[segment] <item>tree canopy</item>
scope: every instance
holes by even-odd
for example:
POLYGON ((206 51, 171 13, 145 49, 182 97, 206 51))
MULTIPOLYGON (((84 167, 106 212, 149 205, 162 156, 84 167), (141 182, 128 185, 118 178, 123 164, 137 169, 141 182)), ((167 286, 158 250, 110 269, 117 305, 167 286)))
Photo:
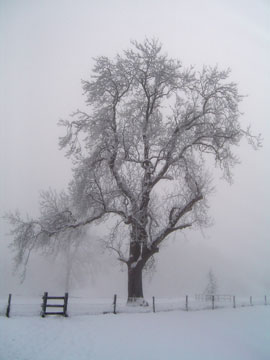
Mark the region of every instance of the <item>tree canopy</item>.
POLYGON ((232 151, 233 145, 238 145, 242 137, 246 137, 255 148, 259 146, 260 139, 251 135, 249 129, 243 129, 239 120, 241 114, 238 106, 243 97, 238 92, 237 85, 229 80, 230 71, 206 66, 200 72, 191 67, 184 67, 180 61, 169 58, 163 51, 159 41, 146 39, 143 43, 132 42, 132 47, 112 59, 103 56, 96 58, 91 78, 82 82, 88 111, 77 110, 69 120, 63 120, 59 123, 66 128, 66 134, 60 138, 60 145, 73 160, 73 176, 66 197, 66 205, 61 208, 54 207, 52 212, 43 202, 40 219, 23 221, 20 216, 9 215, 13 226, 14 245, 18 253, 17 261, 22 262, 31 250, 58 238, 60 233, 72 231, 88 224, 114 217, 111 235, 106 245, 115 251, 120 261, 127 264, 129 276, 128 292, 130 299, 143 297, 141 273, 155 253, 159 251, 160 244, 172 233, 196 226, 206 226, 209 220, 207 200, 213 188, 207 164, 208 157, 212 156, 217 166, 221 168, 226 179, 231 180, 231 168, 238 162, 232 151))

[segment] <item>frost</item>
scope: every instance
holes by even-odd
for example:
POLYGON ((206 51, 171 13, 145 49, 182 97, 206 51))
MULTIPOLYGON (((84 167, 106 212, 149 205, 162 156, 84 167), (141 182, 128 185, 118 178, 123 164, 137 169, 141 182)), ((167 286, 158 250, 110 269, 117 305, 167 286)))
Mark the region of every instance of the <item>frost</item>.
POLYGON ((130 266, 132 269, 136 268, 136 267, 140 260, 141 261, 142 260, 142 256, 140 254, 140 256, 137 260, 137 261, 132 263, 130 266))
MULTIPOLYGON (((141 43, 132 42, 132 47, 112 59, 103 56, 96 58, 91 78, 83 82, 83 88, 90 114, 77 110, 69 120, 60 121, 66 128, 66 135, 60 138, 60 143, 74 162, 73 175, 67 191, 58 202, 54 193, 50 194, 41 205, 40 218, 27 220, 12 215, 8 217, 13 229, 13 247, 17 251, 16 262, 24 266, 27 262, 31 251, 41 249, 47 244, 50 250, 63 245, 58 240, 69 236, 84 226, 107 221, 111 229, 111 234, 103 240, 105 247, 115 252, 120 262, 129 264, 135 259, 139 259, 130 265, 133 269, 142 258, 146 267, 163 242, 173 233, 192 227, 207 227, 210 223, 207 200, 213 191, 212 177, 208 170, 208 157, 212 157, 220 167, 226 179, 230 181, 232 177, 231 170, 238 161, 232 151, 245 135, 254 146, 261 140, 242 128, 239 120, 241 115, 238 105, 242 99, 236 84, 229 79, 230 71, 208 66, 197 72, 191 67, 183 67, 180 61, 172 59, 163 53, 161 44, 155 39, 147 39, 141 43)), ((142 295, 141 281, 133 287, 137 293, 129 296, 142 295)))

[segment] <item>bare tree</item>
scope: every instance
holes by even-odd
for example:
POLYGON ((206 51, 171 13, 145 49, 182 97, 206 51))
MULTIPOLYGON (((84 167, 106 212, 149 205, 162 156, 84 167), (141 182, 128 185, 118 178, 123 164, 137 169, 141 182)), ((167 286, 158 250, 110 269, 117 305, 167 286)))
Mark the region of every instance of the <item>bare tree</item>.
MULTIPOLYGON (((60 146, 67 149, 67 155, 73 159, 75 168, 69 190, 70 207, 55 213, 48 222, 45 215, 37 222, 24 222, 23 229, 15 234, 14 244, 18 252, 17 262, 24 261, 32 247, 59 237, 59 233, 76 229, 91 223, 110 219, 113 229, 106 246, 117 253, 118 259, 128 267, 128 300, 143 302, 142 272, 159 249, 161 244, 173 233, 194 227, 208 225, 207 200, 212 190, 210 174, 206 170, 206 159, 212 155, 217 165, 221 168, 226 179, 231 181, 231 168, 237 161, 231 150, 245 135, 255 148, 259 145, 259 138, 253 137, 248 130, 243 130, 240 126, 238 105, 242 98, 238 93, 236 84, 228 81, 229 70, 221 71, 216 67, 205 67, 199 72, 190 67, 185 69, 179 61, 168 58, 157 40, 146 40, 142 43, 132 42, 133 47, 112 60, 106 57, 96 58, 91 80, 82 82, 89 112, 77 110, 70 120, 63 120, 59 123, 66 128, 66 135, 60 138, 60 146)), ((21 219, 10 219, 15 227, 21 219)))
POLYGON ((84 281, 90 277, 93 279, 96 273, 100 268, 100 263, 101 247, 94 238, 85 231, 79 233, 77 232, 71 231, 62 239, 62 247, 58 244, 56 248, 52 248, 53 254, 48 253, 49 258, 61 265, 61 271, 64 277, 64 288, 65 292, 69 292, 77 285, 81 285, 84 281))
MULTIPOLYGON (((73 282, 81 282, 89 275, 93 276, 94 272, 99 268, 99 258, 102 251, 101 244, 98 243, 96 236, 89 234, 86 227, 79 227, 74 229, 68 228, 64 231, 59 232, 57 241, 49 241, 44 252, 44 255, 48 256, 55 261, 62 262, 63 267, 65 292, 67 292, 71 289, 73 282)), ((71 210, 73 207, 67 194, 63 192, 59 193, 50 189, 47 191, 42 191, 40 195, 41 199, 40 203, 41 221, 46 228, 49 226, 44 225, 45 219, 51 223, 58 219, 60 214, 71 214, 71 210)), ((75 211, 73 208, 73 214, 75 211)))
POLYGON ((217 294, 218 286, 216 277, 212 269, 210 269, 207 275, 207 279, 208 279, 207 285, 204 292, 205 295, 213 295, 217 294))
POLYGON ((35 250, 52 261, 62 263, 62 271, 64 278, 64 283, 65 291, 70 291, 72 282, 81 280, 90 274, 93 275, 94 271, 99 267, 98 262, 98 254, 101 254, 101 247, 97 242, 94 236, 89 236, 86 227, 79 227, 73 228, 68 226, 74 219, 71 214, 72 205, 68 196, 65 192, 58 193, 50 189, 47 191, 42 191, 40 195, 40 218, 35 220, 28 218, 24 221, 19 213, 5 215, 13 226, 12 234, 14 238, 13 246, 17 252, 15 260, 17 267, 23 265, 22 277, 21 280, 24 280, 26 272, 26 266, 28 262, 31 251, 35 250), (53 228, 54 236, 49 236, 53 228), (60 227, 61 231, 57 231, 60 227))

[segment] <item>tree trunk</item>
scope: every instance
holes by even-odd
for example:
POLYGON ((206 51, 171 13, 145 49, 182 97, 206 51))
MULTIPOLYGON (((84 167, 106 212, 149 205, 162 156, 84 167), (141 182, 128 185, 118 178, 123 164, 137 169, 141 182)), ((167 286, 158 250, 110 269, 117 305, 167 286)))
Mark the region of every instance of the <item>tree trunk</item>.
POLYGON ((160 250, 156 247, 152 249, 148 249, 147 246, 141 246, 141 243, 137 242, 131 242, 130 247, 130 251, 129 262, 127 263, 128 267, 128 304, 139 305, 144 306, 148 306, 148 303, 144 300, 143 296, 143 292, 142 273, 145 265, 151 256, 152 256, 160 250))
POLYGON ((143 296, 143 292, 142 277, 143 266, 139 264, 138 263, 136 267, 129 266, 128 269, 128 299, 127 303, 130 305, 133 305, 148 306, 148 303, 144 300, 143 296))
POLYGON ((143 298, 142 276, 142 270, 141 266, 138 266, 137 264, 137 266, 133 268, 131 265, 128 269, 128 299, 143 298))

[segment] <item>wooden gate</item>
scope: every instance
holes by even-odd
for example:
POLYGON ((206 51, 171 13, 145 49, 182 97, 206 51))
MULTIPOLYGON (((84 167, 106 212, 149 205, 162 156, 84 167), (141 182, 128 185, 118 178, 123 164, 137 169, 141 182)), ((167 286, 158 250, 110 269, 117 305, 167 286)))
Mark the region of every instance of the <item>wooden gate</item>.
POLYGON ((65 296, 48 296, 48 292, 44 292, 44 294, 42 298, 43 300, 41 307, 42 307, 41 316, 44 317, 47 315, 61 315, 67 317, 67 311, 68 297, 68 293, 65 293, 65 296), (48 301, 50 302, 50 300, 62 300, 63 302, 63 304, 54 304, 48 303, 48 301), (62 311, 50 311, 52 310, 47 311, 47 308, 52 309, 62 309, 62 311))

